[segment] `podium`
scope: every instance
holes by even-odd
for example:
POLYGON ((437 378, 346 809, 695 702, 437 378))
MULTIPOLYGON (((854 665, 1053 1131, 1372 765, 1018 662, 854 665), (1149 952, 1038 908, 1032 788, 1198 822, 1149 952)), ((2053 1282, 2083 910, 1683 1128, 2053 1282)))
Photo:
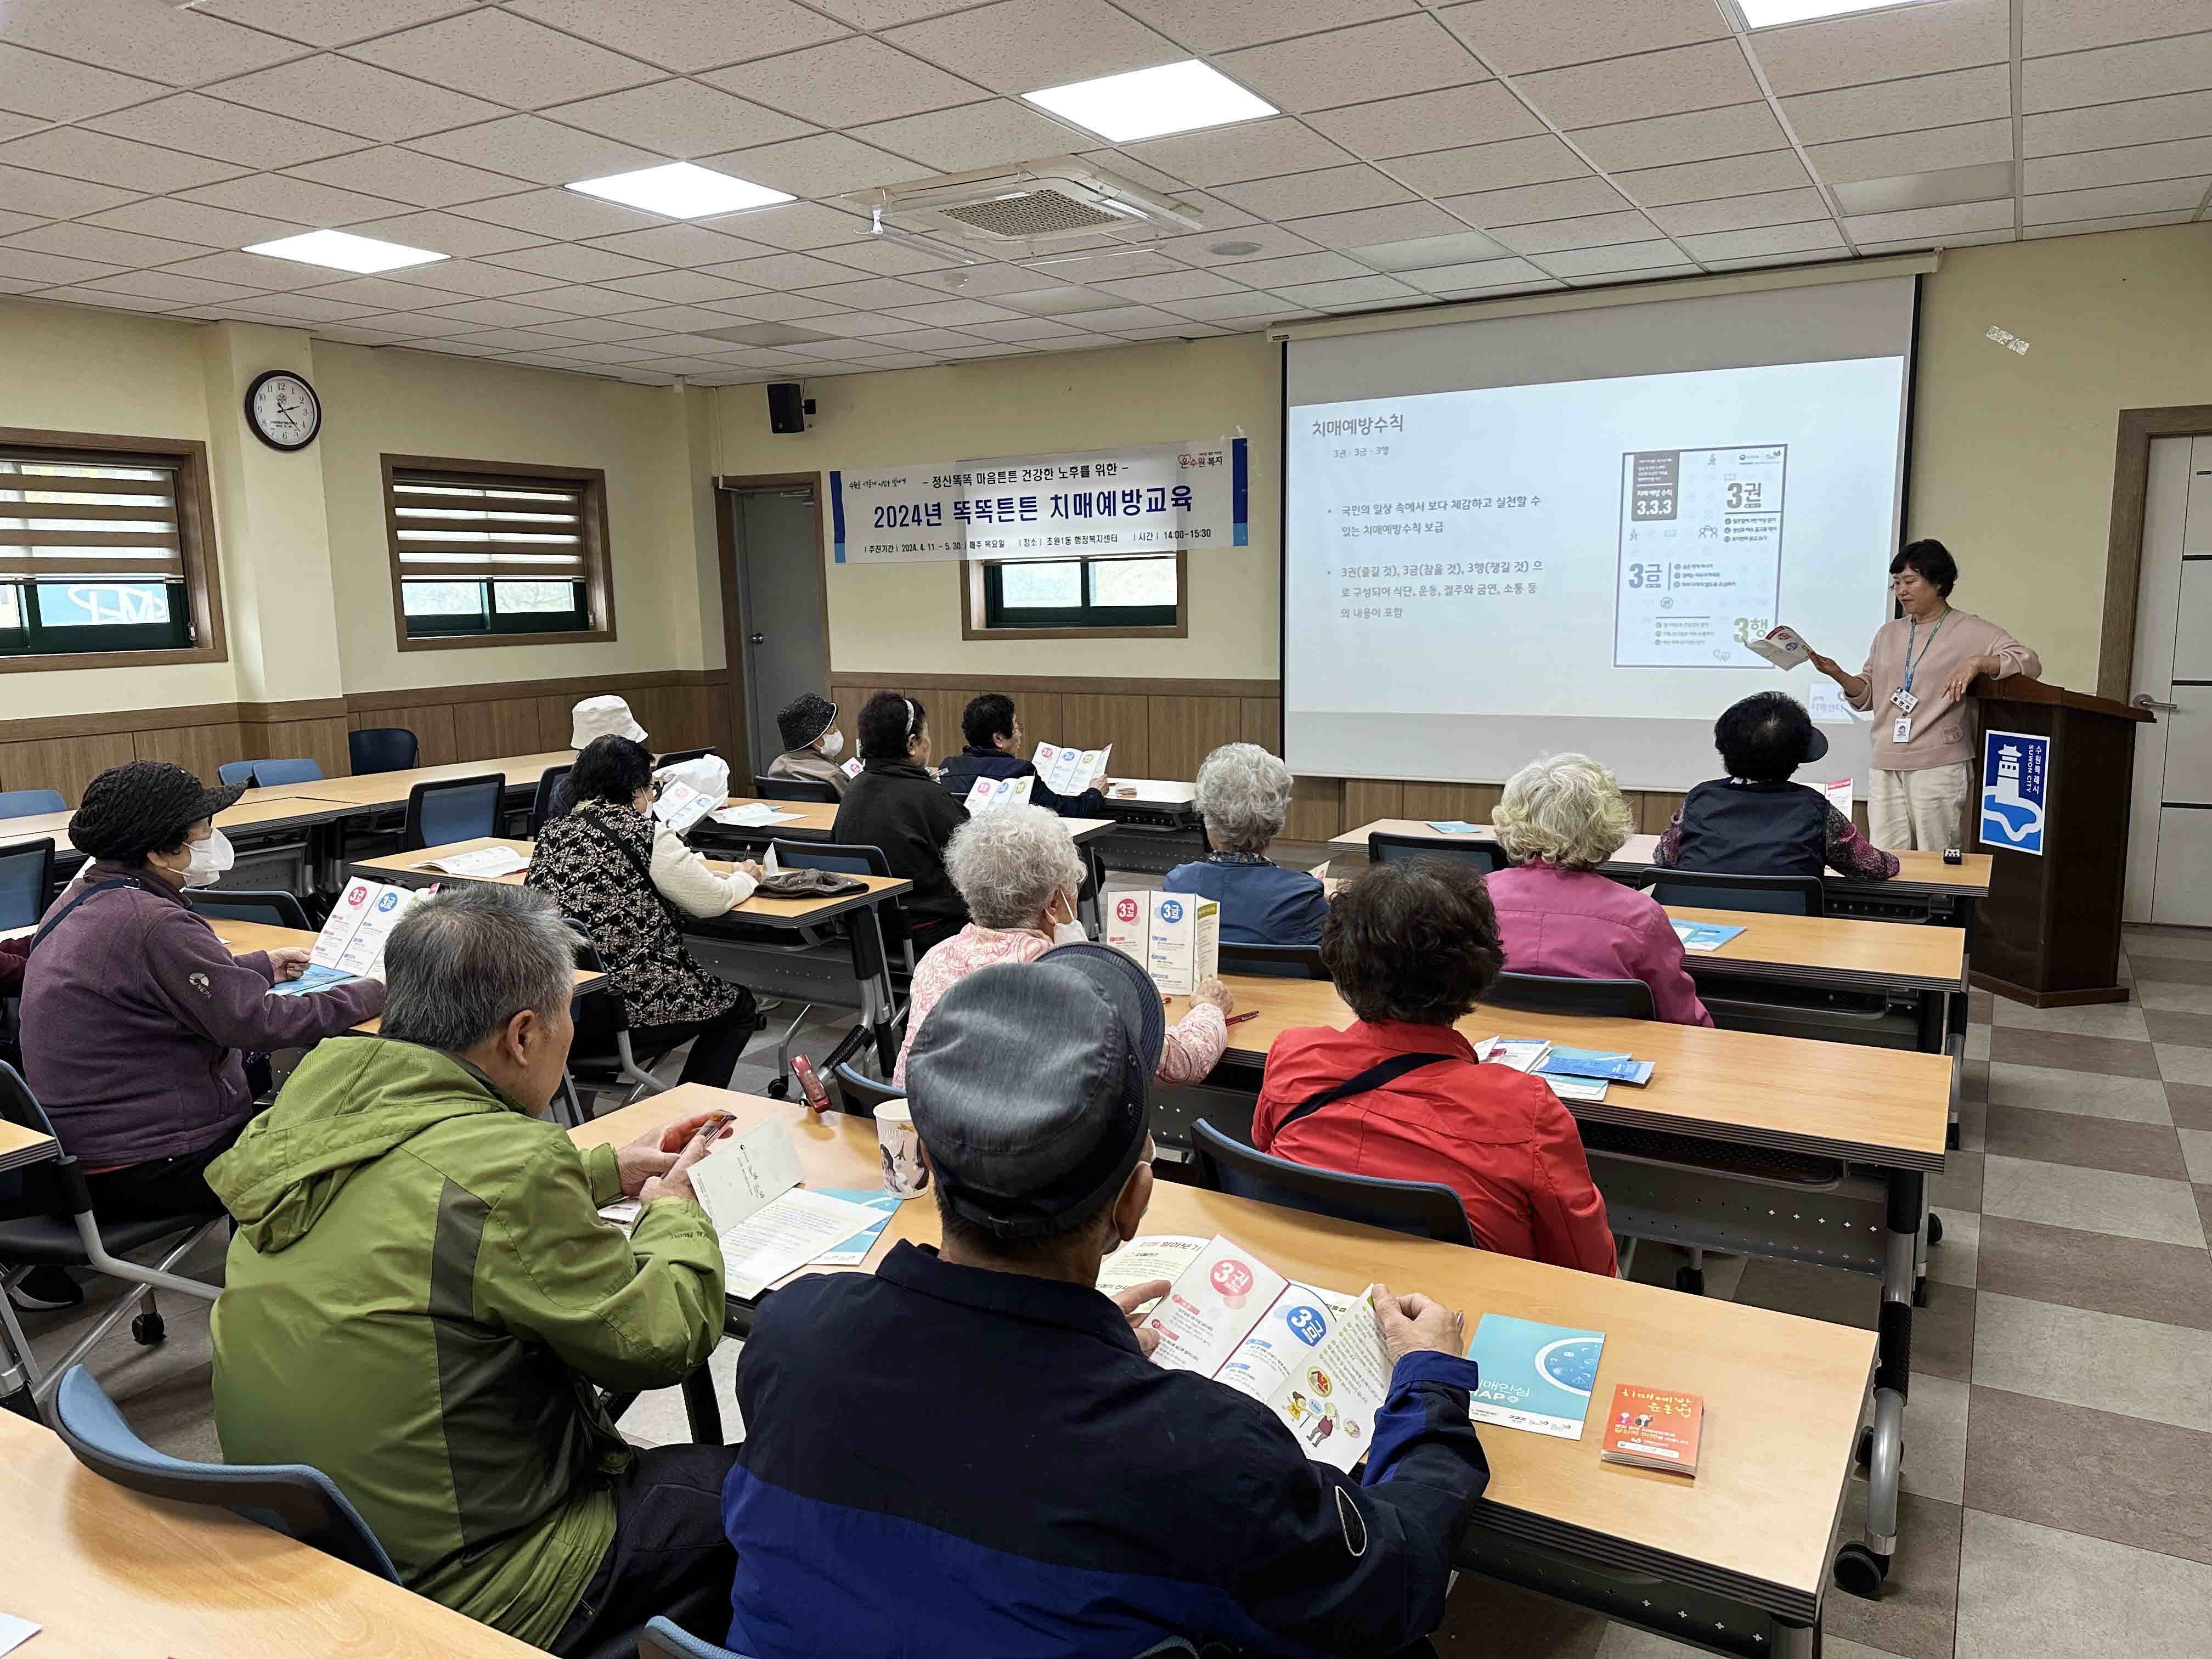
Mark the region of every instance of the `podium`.
POLYGON ((2126 1001, 2130 992, 2118 975, 2123 894, 2129 839, 2136 727, 2151 716, 2126 704, 2019 677, 1976 679, 1969 690, 1979 702, 1981 729, 2048 738, 2040 856, 1982 838, 1983 766, 1990 744, 1977 741, 1964 849, 1993 855, 1989 892, 1978 908, 1970 963, 1972 985, 2037 1007, 2126 1001))

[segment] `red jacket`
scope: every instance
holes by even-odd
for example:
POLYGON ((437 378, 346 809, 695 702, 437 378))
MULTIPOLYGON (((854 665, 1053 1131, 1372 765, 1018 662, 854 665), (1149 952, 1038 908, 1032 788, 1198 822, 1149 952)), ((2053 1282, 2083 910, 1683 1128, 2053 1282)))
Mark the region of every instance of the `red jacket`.
POLYGON ((1460 1194, 1478 1243, 1487 1250, 1610 1275, 1618 1270, 1604 1200, 1592 1182, 1577 1124, 1565 1107, 1542 1081, 1498 1064, 1478 1064, 1470 1042, 1455 1030, 1428 1025, 1358 1021, 1346 1030, 1310 1027, 1284 1031, 1271 1047, 1253 1126, 1254 1144, 1261 1151, 1296 1162, 1370 1176, 1447 1183, 1460 1194), (1277 1127, 1297 1105, 1398 1054, 1443 1052, 1456 1056, 1404 1075, 1384 1088, 1330 1103, 1277 1133, 1277 1127))

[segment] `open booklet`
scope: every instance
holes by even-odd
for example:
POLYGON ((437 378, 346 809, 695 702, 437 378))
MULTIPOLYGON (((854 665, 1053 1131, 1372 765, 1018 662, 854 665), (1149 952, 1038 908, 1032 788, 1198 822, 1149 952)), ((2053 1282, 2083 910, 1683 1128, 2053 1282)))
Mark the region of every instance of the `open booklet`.
POLYGON ((721 1141, 690 1169, 691 1183, 715 1231, 724 1255, 727 1291, 750 1298, 789 1273, 834 1253, 842 1259, 859 1234, 879 1232, 889 1215, 883 1208, 800 1187, 801 1173, 789 1125, 772 1117, 741 1135, 721 1141))
POLYGON ((1311 1457, 1348 1473, 1367 1450, 1375 1413, 1387 1401, 1391 1369, 1380 1328, 1364 1291, 1349 1296, 1289 1281, 1228 1239, 1164 1236, 1139 1238, 1118 1249, 1103 1263, 1097 1286, 1109 1295, 1154 1279, 1168 1279, 1171 1286, 1144 1322, 1161 1339, 1153 1361, 1166 1369, 1195 1370, 1263 1402, 1297 1436, 1311 1457))
POLYGON ((356 877, 341 893, 312 948, 308 965, 299 978, 272 986, 270 994, 294 995, 314 992, 358 977, 382 977, 384 945, 400 920, 424 896, 418 891, 356 877))
POLYGON ((526 870, 530 866, 531 856, 509 847, 494 846, 458 853, 423 865, 422 868, 459 877, 479 879, 491 879, 526 870))
POLYGON ((1038 778, 1054 793, 1061 796, 1078 796, 1107 775, 1112 753, 1111 744, 1100 750, 1078 750, 1041 742, 1036 744, 1032 757, 1038 778))
POLYGON ((1808 646, 1792 627, 1784 624, 1774 627, 1762 637, 1745 640, 1747 647, 1777 667, 1786 672, 1810 660, 1812 653, 1808 646))
POLYGON ((705 793, 678 778, 669 777, 661 780, 660 792, 653 806, 653 816, 679 836, 686 833, 702 819, 723 805, 722 801, 705 793))

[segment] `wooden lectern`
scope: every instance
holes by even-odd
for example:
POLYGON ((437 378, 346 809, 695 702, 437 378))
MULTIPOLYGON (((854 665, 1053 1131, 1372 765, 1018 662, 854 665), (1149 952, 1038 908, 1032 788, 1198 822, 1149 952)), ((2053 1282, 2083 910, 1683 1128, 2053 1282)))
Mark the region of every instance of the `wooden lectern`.
POLYGON ((1972 985, 2038 1007, 2126 1001, 2130 992, 2118 977, 2124 883, 2128 849, 2136 726, 2151 716, 2129 705, 2016 676, 1997 680, 1978 678, 1969 690, 1980 702, 1981 729, 2021 732, 2050 738, 2042 856, 1979 842, 1984 744, 1977 741, 1964 850, 1992 854, 1989 895, 1978 906, 1971 961, 1972 985))

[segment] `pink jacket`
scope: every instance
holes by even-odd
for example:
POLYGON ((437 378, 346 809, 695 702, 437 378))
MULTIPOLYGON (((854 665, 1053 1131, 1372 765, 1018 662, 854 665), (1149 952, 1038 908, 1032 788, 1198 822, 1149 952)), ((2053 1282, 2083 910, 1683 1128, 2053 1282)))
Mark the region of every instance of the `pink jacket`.
POLYGON ((1492 872, 1486 879, 1501 929, 1509 971, 1562 977, 1638 979, 1651 988, 1658 1018, 1672 1023, 1708 1026, 1714 1024, 1684 967, 1684 951, 1662 907, 1647 894, 1623 885, 1594 872, 1566 872, 1539 862, 1492 872))

